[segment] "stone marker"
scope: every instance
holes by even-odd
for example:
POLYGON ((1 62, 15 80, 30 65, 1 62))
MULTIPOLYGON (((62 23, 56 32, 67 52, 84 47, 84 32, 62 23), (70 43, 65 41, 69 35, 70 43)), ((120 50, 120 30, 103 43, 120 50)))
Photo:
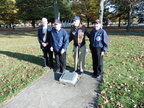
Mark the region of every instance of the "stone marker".
POLYGON ((78 74, 75 72, 64 72, 59 79, 60 82, 65 83, 75 84, 77 82, 78 78, 78 74))

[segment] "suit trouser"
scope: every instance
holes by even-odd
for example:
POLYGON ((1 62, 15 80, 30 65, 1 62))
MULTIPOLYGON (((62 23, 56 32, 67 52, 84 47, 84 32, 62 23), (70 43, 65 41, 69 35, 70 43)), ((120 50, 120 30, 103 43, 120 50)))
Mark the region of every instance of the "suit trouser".
POLYGON ((56 67, 57 69, 61 69, 63 71, 66 67, 66 52, 62 53, 64 54, 59 53, 55 53, 56 67))
POLYGON ((50 47, 48 46, 46 47, 43 49, 42 49, 44 57, 44 66, 50 66, 52 69, 53 65, 53 52, 50 51, 50 47))
POLYGON ((74 70, 76 71, 78 68, 78 64, 79 66, 79 68, 82 73, 84 70, 85 60, 86 48, 84 44, 82 47, 78 46, 74 46, 74 70))
POLYGON ((92 51, 92 56, 93 66, 94 74, 96 75, 100 75, 103 71, 103 56, 101 56, 101 48, 92 47, 91 49, 92 51))

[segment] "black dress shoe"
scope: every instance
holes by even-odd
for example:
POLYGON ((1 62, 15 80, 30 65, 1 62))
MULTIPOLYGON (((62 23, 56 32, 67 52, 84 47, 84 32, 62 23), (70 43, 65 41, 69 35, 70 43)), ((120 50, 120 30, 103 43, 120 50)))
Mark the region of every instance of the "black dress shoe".
POLYGON ((53 68, 55 67, 52 65, 50 65, 51 70, 53 68))
POLYGON ((81 76, 82 72, 77 72, 79 76, 80 74, 81 76))
POLYGON ((83 71, 79 71, 78 74, 81 75, 85 72, 83 71))
POLYGON ((60 71, 61 73, 65 72, 65 69, 63 69, 60 71))
POLYGON ((93 73, 91 76, 94 78, 97 78, 98 75, 93 73))

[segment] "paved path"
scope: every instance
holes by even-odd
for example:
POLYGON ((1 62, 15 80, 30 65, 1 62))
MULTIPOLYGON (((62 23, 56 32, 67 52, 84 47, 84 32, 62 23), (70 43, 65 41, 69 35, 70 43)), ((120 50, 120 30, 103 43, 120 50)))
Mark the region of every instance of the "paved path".
POLYGON ((48 72, 42 77, 35 82, 33 83, 23 90, 15 97, 11 99, 6 103, 2 106, 0 106, 0 108, 96 108, 97 104, 97 96, 99 85, 98 78, 92 78, 90 74, 90 73, 92 73, 87 71, 80 76, 81 77, 79 81, 74 85, 70 84, 62 84, 58 82, 58 80, 60 76, 60 74, 52 72, 54 71, 52 70, 51 70, 48 72))

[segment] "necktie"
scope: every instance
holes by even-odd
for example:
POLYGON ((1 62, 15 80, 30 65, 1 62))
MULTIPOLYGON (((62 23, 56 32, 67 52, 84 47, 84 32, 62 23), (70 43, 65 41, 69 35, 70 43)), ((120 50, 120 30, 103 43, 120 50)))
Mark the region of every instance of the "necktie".
POLYGON ((44 36, 43 37, 43 41, 46 42, 47 34, 47 28, 45 27, 43 27, 43 32, 44 36))

